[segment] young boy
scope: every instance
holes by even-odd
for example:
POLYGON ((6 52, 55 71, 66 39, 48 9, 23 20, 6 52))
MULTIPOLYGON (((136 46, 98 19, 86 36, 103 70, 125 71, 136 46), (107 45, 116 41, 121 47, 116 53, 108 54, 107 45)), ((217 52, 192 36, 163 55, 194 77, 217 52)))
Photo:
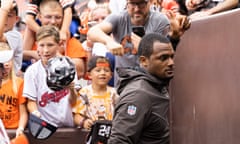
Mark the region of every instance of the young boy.
POLYGON ((22 62, 23 53, 22 42, 22 34, 17 31, 13 29, 13 28, 15 24, 19 19, 18 14, 18 9, 15 1, 13 0, 1 0, 0 3, 1 3, 0 14, 0 42, 4 42, 7 43, 14 52, 14 58, 13 56, 14 65, 14 69, 15 73, 19 74, 21 68, 22 62))
MULTIPOLYGON (((53 25, 57 27, 59 29, 61 29, 62 24, 64 16, 63 15, 63 9, 59 2, 55 0, 42 0, 40 4, 40 6, 39 11, 40 11, 39 15, 39 19, 42 25, 42 26, 49 25, 53 25)), ((81 44, 76 38, 72 37, 69 40, 68 38, 66 45, 62 45, 64 44, 60 41, 61 43, 61 47, 59 47, 59 51, 58 52, 63 55, 70 57, 76 66, 76 67, 78 78, 79 79, 84 75, 85 71, 85 64, 86 54, 81 44)), ((36 51, 37 47, 35 44, 34 47, 30 50, 26 50, 24 47, 24 56, 25 58, 30 56, 32 60, 33 59, 39 60, 39 57, 36 51)))
MULTIPOLYGON (((35 37, 35 32, 37 32, 40 27, 39 20, 37 23, 36 20, 36 16, 38 15, 39 11, 39 6, 42 0, 31 0, 27 5, 26 16, 25 16, 27 27, 27 28, 24 35, 24 48, 27 50, 31 50, 34 44, 35 40, 34 35, 35 37)), ((55 0, 60 2, 63 9, 64 9, 63 16, 63 21, 60 32, 60 39, 64 42, 66 42, 67 38, 69 38, 70 35, 69 30, 72 19, 72 7, 75 1, 76 0, 55 0)))
POLYGON ((74 119, 75 125, 82 127, 80 128, 90 129, 94 121, 97 120, 101 119, 112 120, 113 112, 113 108, 118 97, 117 93, 113 87, 108 86, 108 83, 112 76, 112 67, 109 61, 106 57, 98 56, 94 56, 89 60, 88 65, 87 71, 88 76, 91 80, 91 84, 87 86, 82 88, 79 92, 79 96, 78 96, 76 105, 73 109, 74 115, 74 119))
POLYGON ((23 95, 29 99, 27 104, 29 112, 37 116, 55 126, 60 127, 73 127, 73 116, 71 111, 72 107, 71 106, 75 104, 76 92, 72 85, 61 90, 55 91, 51 90, 48 86, 46 80, 47 73, 46 72, 46 67, 49 59, 56 57, 60 44, 60 36, 59 32, 56 27, 52 26, 42 26, 39 30, 36 35, 36 40, 38 49, 37 50, 41 59, 29 66, 24 75, 24 79, 25 83, 24 84, 23 95), (46 102, 44 105, 42 103, 43 101, 46 102))

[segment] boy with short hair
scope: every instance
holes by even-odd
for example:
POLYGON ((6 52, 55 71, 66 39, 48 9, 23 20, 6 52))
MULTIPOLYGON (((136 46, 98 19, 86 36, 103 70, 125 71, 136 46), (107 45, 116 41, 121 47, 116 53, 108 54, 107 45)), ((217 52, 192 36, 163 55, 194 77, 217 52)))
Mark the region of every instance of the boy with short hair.
POLYGON ((74 105, 76 97, 76 92, 72 84, 69 86, 60 90, 54 91, 48 87, 47 82, 47 76, 46 69, 49 59, 56 57, 60 44, 60 36, 59 32, 57 28, 53 26, 42 26, 39 30, 36 35, 38 50, 37 48, 40 58, 40 59, 29 67, 26 71, 24 75, 24 79, 25 83, 24 82, 23 96, 28 97, 28 104, 27 104, 29 112, 35 115, 57 127, 72 127, 73 125, 72 105, 74 105), (46 102, 44 104, 41 102, 46 102))
POLYGON ((74 115, 74 121, 76 125, 82 127, 80 128, 90 129, 94 121, 101 119, 110 120, 112 120, 113 114, 113 108, 115 104, 118 97, 118 95, 113 87, 107 85, 112 76, 112 68, 111 64, 107 58, 102 56, 94 56, 89 60, 87 70, 88 77, 91 79, 91 84, 84 87, 79 91, 79 95, 77 99, 76 105, 73 109, 74 115))
MULTIPOLYGON (((39 23, 37 21, 36 23, 36 18, 39 12, 39 7, 40 3, 44 0, 31 0, 27 5, 26 16, 25 16, 27 27, 26 32, 25 30, 24 46, 28 48, 25 48, 30 50, 33 47, 35 40, 34 36, 37 31, 40 27, 39 23)), ((60 2, 63 9, 64 9, 63 13, 63 23, 60 30, 60 38, 64 43, 68 39, 70 35, 69 30, 72 19, 72 6, 74 5, 75 1, 76 0, 55 0, 60 2)))
MULTIPOLYGON (((42 25, 42 26, 49 25, 53 25, 60 29, 62 24, 63 24, 63 17, 64 19, 63 13, 63 9, 59 2, 56 0, 42 0, 40 4, 39 11, 40 11, 39 15, 39 19, 42 25)), ((72 37, 71 38, 67 40, 66 44, 65 46, 62 42, 58 52, 63 55, 70 57, 76 66, 77 73, 78 77, 78 79, 82 78, 85 72, 85 67, 86 53, 81 44, 76 38, 72 37)), ((24 59, 29 58, 37 60, 39 59, 39 57, 36 51, 37 47, 35 44, 34 47, 30 50, 26 50, 24 46, 24 59)))

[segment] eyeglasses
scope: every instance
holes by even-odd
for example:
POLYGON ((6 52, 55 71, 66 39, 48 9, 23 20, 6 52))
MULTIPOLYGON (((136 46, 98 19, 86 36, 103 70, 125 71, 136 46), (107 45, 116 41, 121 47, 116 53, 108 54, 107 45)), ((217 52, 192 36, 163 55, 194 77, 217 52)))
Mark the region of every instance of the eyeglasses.
POLYGON ((144 8, 146 6, 147 2, 143 1, 139 2, 127 2, 128 6, 131 8, 136 8, 136 7, 140 8, 144 8))

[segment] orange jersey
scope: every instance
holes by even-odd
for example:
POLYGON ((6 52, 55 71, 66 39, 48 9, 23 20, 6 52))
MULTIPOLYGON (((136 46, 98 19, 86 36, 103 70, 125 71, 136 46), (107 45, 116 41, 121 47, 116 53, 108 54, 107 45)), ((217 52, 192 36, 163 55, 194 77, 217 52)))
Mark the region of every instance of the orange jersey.
POLYGON ((65 54, 67 56, 71 58, 86 58, 87 56, 86 52, 83 48, 81 43, 75 38, 70 38, 67 43, 67 48, 65 54))
POLYGON ((16 94, 13 90, 13 80, 9 80, 5 83, 4 83, 0 89, 0 117, 2 120, 5 127, 6 128, 17 128, 18 126, 19 121, 20 117, 20 112, 19 105, 25 103, 26 101, 26 99, 22 96, 23 88, 23 79, 19 78, 16 78, 17 90, 16 94))

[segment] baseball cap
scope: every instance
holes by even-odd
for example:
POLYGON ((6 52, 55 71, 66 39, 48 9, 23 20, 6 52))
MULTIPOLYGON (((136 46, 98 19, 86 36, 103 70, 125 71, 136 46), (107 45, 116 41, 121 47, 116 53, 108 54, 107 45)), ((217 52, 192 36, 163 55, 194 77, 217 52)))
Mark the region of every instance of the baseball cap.
POLYGON ((91 57, 91 58, 88 63, 87 70, 89 72, 94 68, 98 66, 106 66, 110 68, 111 70, 112 71, 113 71, 110 61, 109 62, 108 58, 101 56, 95 56, 91 57))
POLYGON ((10 60, 13 56, 13 50, 3 50, 1 51, 0 52, 0 63, 4 63, 10 60))

